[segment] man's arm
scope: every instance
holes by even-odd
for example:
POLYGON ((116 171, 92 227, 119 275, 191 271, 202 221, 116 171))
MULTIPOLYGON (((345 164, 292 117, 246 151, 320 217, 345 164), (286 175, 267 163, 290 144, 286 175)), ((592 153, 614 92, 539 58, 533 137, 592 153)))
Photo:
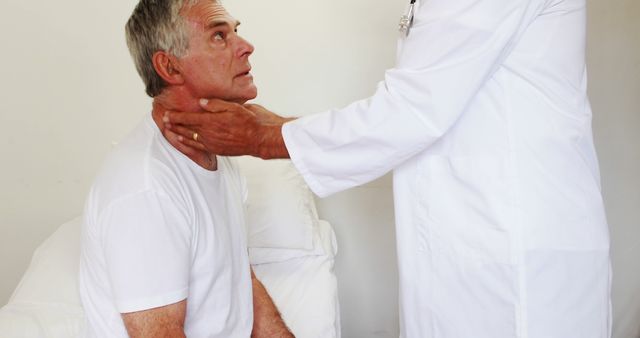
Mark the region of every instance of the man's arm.
POLYGON ((253 329, 251 338, 294 338, 295 336, 291 333, 282 319, 281 316, 272 300, 261 282, 256 277, 252 269, 251 273, 252 277, 253 297, 254 318, 253 329))
POLYGON ((186 314, 186 309, 187 299, 177 303, 165 306, 143 311, 121 314, 128 333, 131 338, 164 337, 175 337, 177 338, 186 337, 184 331, 184 325, 186 314))

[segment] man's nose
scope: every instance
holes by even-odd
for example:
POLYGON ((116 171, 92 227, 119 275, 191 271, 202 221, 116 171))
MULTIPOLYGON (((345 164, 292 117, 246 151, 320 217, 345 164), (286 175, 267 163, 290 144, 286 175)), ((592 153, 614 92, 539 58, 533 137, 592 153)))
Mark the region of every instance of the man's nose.
POLYGON ((242 37, 238 36, 238 43, 237 56, 240 57, 246 57, 250 56, 253 52, 254 50, 254 46, 242 37))

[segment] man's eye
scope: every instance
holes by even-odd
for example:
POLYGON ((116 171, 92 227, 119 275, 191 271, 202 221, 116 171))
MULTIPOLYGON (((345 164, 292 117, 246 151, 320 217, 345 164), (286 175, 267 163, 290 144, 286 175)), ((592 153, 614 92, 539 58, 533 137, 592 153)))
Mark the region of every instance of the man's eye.
POLYGON ((216 32, 213 37, 214 40, 219 41, 223 41, 224 39, 224 33, 222 32, 216 32))

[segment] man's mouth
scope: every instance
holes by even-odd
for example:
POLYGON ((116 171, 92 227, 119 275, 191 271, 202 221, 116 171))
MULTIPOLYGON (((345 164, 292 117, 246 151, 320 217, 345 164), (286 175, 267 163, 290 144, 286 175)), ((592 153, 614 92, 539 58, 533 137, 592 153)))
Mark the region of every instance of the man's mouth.
POLYGON ((251 70, 250 68, 248 69, 243 72, 239 73, 239 74, 235 76, 238 77, 242 77, 251 76, 251 70))

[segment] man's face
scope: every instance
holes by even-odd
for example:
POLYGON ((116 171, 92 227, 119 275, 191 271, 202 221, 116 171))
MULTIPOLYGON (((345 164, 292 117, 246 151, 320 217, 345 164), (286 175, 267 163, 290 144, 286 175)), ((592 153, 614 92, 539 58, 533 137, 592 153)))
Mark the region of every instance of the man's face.
POLYGON ((185 86, 195 98, 217 98, 242 103, 256 97, 257 89, 253 82, 253 78, 250 72, 251 68, 248 58, 254 50, 253 46, 237 34, 237 27, 240 23, 228 14, 222 5, 208 1, 201 1, 196 5, 182 13, 187 22, 187 30, 189 38, 189 47, 185 56, 179 59, 180 69, 185 81, 185 86))

